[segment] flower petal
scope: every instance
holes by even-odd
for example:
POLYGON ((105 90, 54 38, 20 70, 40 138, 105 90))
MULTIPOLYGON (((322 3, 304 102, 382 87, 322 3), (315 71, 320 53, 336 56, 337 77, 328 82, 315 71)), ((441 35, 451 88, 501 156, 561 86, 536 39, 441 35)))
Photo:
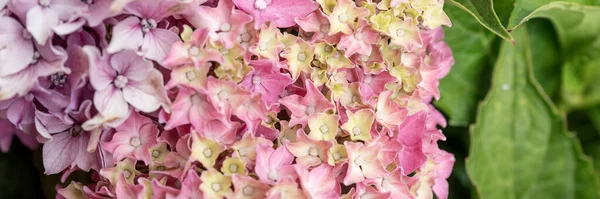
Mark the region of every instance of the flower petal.
POLYGON ((146 58, 159 62, 160 62, 165 58, 171 47, 175 42, 180 41, 180 38, 173 32, 168 30, 162 29, 153 29, 145 35, 141 47, 142 55, 146 58))
POLYGON ((156 110, 161 106, 168 112, 170 112, 169 105, 170 107, 170 102, 167 97, 166 94, 161 73, 156 70, 153 70, 149 73, 146 81, 132 82, 123 88, 123 95, 125 100, 131 104, 135 108, 144 112, 152 112, 156 110))
POLYGON ((93 98, 94 104, 96 108, 104 117, 106 122, 114 119, 121 118, 127 115, 129 106, 125 100, 124 96, 122 91, 112 86, 110 86, 102 90, 96 91, 93 98))
POLYGON ((0 76, 7 76, 18 72, 24 69, 29 65, 32 60, 33 56, 33 48, 32 41, 28 39, 23 38, 22 34, 23 34, 24 29, 18 21, 12 18, 8 17, 0 17, 0 24, 3 24, 0 27, 0 46, 3 48, 0 48, 0 60, 4 61, 0 67, 0 76))
POLYGON ((110 43, 106 49, 110 53, 115 53, 125 49, 136 50, 143 44, 144 39, 143 33, 141 27, 139 18, 135 17, 136 16, 131 16, 121 21, 113 27, 112 31, 112 35, 110 43))
POLYGON ((97 90, 101 90, 105 89, 110 86, 117 75, 116 71, 110 66, 108 60, 108 56, 101 56, 99 51, 96 47, 90 46, 86 46, 82 49, 87 55, 89 59, 89 73, 94 75, 90 75, 90 82, 93 87, 97 90))
POLYGON ((59 24, 59 15, 52 10, 48 8, 43 8, 40 6, 35 6, 27 12, 27 17, 26 15, 27 20, 26 25, 27 23, 27 29, 35 39, 39 45, 44 45, 53 34, 52 28, 59 24))
POLYGON ((84 152, 86 150, 80 150, 79 148, 80 146, 79 139, 72 137, 69 132, 66 132, 55 135, 52 140, 44 144, 42 151, 43 163, 45 170, 46 175, 59 173, 76 160, 80 151, 84 152))

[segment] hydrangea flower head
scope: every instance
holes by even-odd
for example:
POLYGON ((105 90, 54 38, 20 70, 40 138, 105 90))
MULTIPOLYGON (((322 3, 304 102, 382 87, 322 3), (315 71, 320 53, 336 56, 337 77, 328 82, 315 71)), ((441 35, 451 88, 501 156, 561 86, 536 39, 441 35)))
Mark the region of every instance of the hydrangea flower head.
POLYGON ((13 0, 0 2, 4 15, 0 17, 0 121, 0 150, 6 152, 15 136, 31 149, 42 143, 45 174, 63 173, 64 179, 77 170, 93 173, 90 184, 73 182, 56 190, 64 198, 249 198, 253 199, 314 198, 433 198, 446 198, 448 194, 448 178, 455 160, 451 154, 438 148, 437 141, 446 139, 438 127, 447 125, 444 118, 430 103, 439 98, 439 79, 447 74, 454 62, 450 49, 443 41, 442 25, 451 26, 440 0, 156 0, 13 0))

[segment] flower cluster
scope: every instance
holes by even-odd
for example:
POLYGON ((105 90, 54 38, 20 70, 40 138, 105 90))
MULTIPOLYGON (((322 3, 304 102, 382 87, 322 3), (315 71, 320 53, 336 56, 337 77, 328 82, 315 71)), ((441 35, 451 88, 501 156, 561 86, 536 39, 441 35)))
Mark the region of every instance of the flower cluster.
POLYGON ((454 163, 454 156, 438 148, 437 141, 446 139, 437 127, 446 125, 445 119, 429 102, 440 97, 437 81, 448 73, 454 61, 449 48, 443 41, 442 25, 450 26, 450 22, 443 10, 443 0, 265 0, 0 0, 0 148, 6 153, 14 136, 31 149, 43 142, 43 163, 46 174, 62 173, 64 181, 75 170, 89 171, 94 182, 90 185, 72 181, 67 187, 56 187, 60 197, 71 198, 408 198, 446 198, 448 191, 447 179, 454 163))

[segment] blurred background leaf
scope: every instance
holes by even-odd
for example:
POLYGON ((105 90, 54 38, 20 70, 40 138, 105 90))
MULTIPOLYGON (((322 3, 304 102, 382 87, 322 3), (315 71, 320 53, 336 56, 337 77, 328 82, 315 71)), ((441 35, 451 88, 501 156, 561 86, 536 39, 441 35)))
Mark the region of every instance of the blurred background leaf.
POLYGON ((445 40, 452 50, 455 61, 454 65, 447 76, 440 81, 439 88, 442 96, 439 101, 435 102, 436 107, 443 111, 448 116, 450 125, 457 126, 468 126, 474 119, 477 105, 479 101, 485 94, 488 82, 485 77, 489 74, 494 55, 492 43, 497 37, 482 27, 467 13, 452 5, 445 5, 445 11, 453 22, 453 26, 449 28, 445 28, 445 40))
POLYGON ((552 97, 556 95, 559 87, 561 70, 561 56, 558 41, 552 25, 547 19, 534 19, 527 23, 527 29, 530 35, 529 40, 531 56, 531 60, 535 77, 535 78, 541 85, 548 96, 552 97))
MULTIPOLYGON (((560 106, 566 111, 570 111, 574 109, 588 108, 600 103, 600 24, 598 20, 600 17, 600 7, 594 6, 589 6, 568 2, 554 2, 542 6, 532 12, 528 18, 545 18, 549 20, 553 23, 556 30, 561 49, 561 53, 564 62, 562 68, 561 93, 560 106)), ((591 4, 596 2, 587 0, 579 0, 580 3, 591 4)))

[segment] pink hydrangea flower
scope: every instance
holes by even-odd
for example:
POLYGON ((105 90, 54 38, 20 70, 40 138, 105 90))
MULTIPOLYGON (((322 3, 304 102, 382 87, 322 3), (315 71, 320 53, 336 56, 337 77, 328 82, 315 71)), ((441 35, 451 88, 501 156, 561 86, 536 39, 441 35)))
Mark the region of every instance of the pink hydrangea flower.
POLYGON ((379 143, 375 143, 366 145, 361 143, 345 142, 344 144, 346 148, 348 155, 348 170, 345 178, 344 179, 344 184, 348 185, 351 184, 361 182, 367 178, 376 178, 381 177, 387 174, 387 172, 384 167, 384 166, 378 158, 379 151, 383 146, 379 143))
POLYGON ((323 164, 309 171, 308 168, 304 168, 298 165, 294 166, 299 177, 303 191, 304 191, 306 196, 316 199, 328 199, 339 198, 340 192, 340 186, 335 180, 332 166, 325 164, 323 164))
POLYGON ((332 143, 325 141, 314 140, 308 137, 302 129, 298 129, 295 142, 286 144, 286 148, 296 157, 297 164, 306 167, 316 166, 322 163, 327 161, 328 156, 328 152, 332 145, 332 143))
POLYGON ((290 125, 302 124, 303 126, 307 124, 308 117, 316 113, 322 113, 328 110, 332 110, 334 106, 330 101, 325 98, 325 97, 311 81, 305 80, 306 94, 302 97, 298 95, 291 95, 280 99, 279 102, 283 105, 290 110, 291 114, 290 125))
POLYGON ((95 74, 90 77, 90 82, 96 91, 94 95, 94 103, 95 107, 107 121, 127 116, 132 107, 144 112, 151 112, 156 110, 161 106, 169 111, 170 102, 166 95, 162 75, 158 70, 154 69, 151 63, 138 56, 132 51, 124 51, 110 56, 106 55, 101 56, 99 51, 93 47, 85 46, 84 50, 89 57, 90 63, 90 73, 95 74))
POLYGON ((270 184, 276 183, 281 181, 285 179, 296 179, 296 173, 294 168, 292 164, 294 157, 285 147, 280 147, 276 149, 273 149, 272 146, 264 145, 256 146, 256 162, 255 171, 258 176, 262 182, 270 184))
POLYGON ((124 158, 132 158, 143 161, 147 163, 150 162, 150 155, 149 148, 157 143, 158 131, 157 126, 149 119, 140 115, 140 114, 133 112, 123 124, 116 128, 116 132, 113 136, 110 142, 101 143, 103 148, 112 153, 115 161, 118 161, 124 158))
POLYGON ((159 27, 159 23, 165 18, 173 13, 173 11, 177 11, 180 1, 174 0, 161 0, 157 2, 153 0, 137 0, 127 4, 125 8, 128 12, 134 14, 115 25, 112 38, 109 45, 106 49, 108 53, 115 53, 124 50, 139 50, 139 53, 150 60, 159 61, 163 60, 169 50, 171 45, 181 39, 173 32, 159 27))
MULTIPOLYGON (((190 36, 189 40, 184 42, 178 41, 173 44, 170 49, 170 53, 162 60, 162 64, 170 68, 176 67, 177 66, 191 63, 198 67, 204 66, 200 64, 202 63, 210 61, 216 61, 220 63, 224 62, 219 52, 210 49, 206 49, 205 46, 209 38, 209 29, 205 28, 195 30, 190 36)), ((194 79, 188 76, 185 78, 194 79)))
POLYGON ((379 34, 374 30, 367 25, 367 22, 361 20, 358 29, 351 34, 343 35, 338 43, 338 47, 343 50, 346 57, 349 57, 357 53, 361 55, 369 56, 372 51, 372 46, 378 42, 379 38, 379 34))
POLYGON ((273 105, 273 104, 278 102, 279 96, 285 91, 285 87, 293 83, 289 75, 285 74, 279 72, 274 63, 268 60, 258 60, 250 62, 250 65, 254 67, 254 71, 248 74, 247 77, 240 83, 254 93, 262 93, 262 100, 269 106, 273 105))

